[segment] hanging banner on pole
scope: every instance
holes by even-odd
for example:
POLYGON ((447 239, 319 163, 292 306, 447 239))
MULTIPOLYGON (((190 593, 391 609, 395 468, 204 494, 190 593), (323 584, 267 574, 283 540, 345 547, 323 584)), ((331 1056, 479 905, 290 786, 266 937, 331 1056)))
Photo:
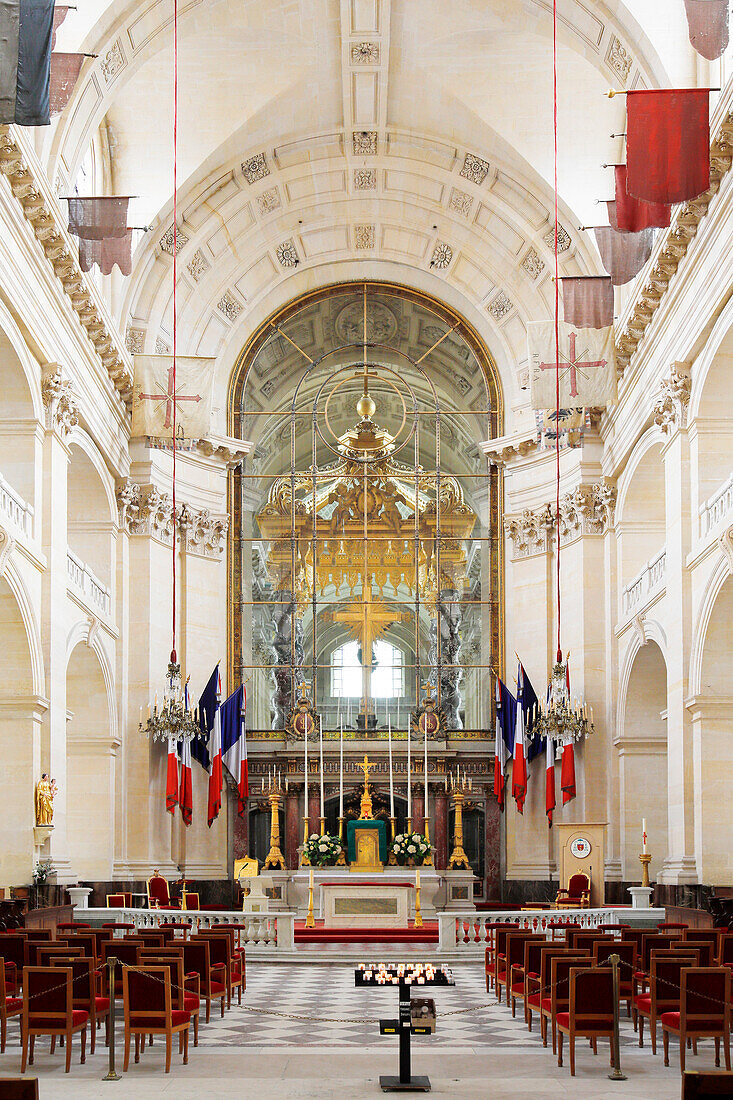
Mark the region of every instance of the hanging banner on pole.
MULTIPOLYGON (((605 407, 615 402, 617 390, 613 328, 577 328, 565 322, 559 322, 559 404, 561 408, 574 407, 605 407)), ((531 404, 534 409, 552 409, 557 407, 557 385, 558 362, 556 354, 555 321, 550 320, 528 324, 528 346, 531 404)))
POLYGON ((630 195, 650 203, 672 204, 695 198, 710 187, 709 88, 696 89, 672 89, 633 91, 627 92, 627 187, 630 195))
POLYGON ((173 377, 173 357, 169 355, 134 355, 134 383, 132 407, 132 437, 145 436, 170 439, 173 435, 174 407, 177 437, 192 439, 205 438, 211 431, 211 406, 214 376, 215 359, 206 357, 176 356, 175 387, 173 377))
POLYGON ((711 61, 720 57, 727 48, 729 40, 729 0, 684 0, 688 23, 690 44, 701 56, 711 61))

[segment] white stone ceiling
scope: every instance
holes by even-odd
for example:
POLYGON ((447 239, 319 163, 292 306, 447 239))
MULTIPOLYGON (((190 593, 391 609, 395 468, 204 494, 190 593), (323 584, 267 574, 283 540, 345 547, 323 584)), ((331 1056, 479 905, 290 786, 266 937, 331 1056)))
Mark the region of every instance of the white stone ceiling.
MULTIPOLYGON (((366 276, 404 282, 444 298, 466 314, 487 341, 499 366, 509 405, 520 400, 527 321, 547 316, 552 304, 552 0, 307 0, 179 0, 179 348, 190 354, 219 355, 223 391, 234 360, 256 322, 306 288, 366 276)), ((100 126, 109 146, 108 191, 138 195, 131 208, 133 222, 154 227, 138 243, 131 279, 110 283, 110 297, 131 351, 170 347, 172 291, 172 154, 172 1, 93 3, 66 17, 57 48, 93 52, 64 116, 40 142, 60 194, 67 193, 100 126)), ((659 4, 657 0, 559 0, 559 90, 561 266, 564 274, 600 271, 595 248, 578 226, 599 220, 595 200, 611 196, 611 174, 600 166, 622 154, 621 141, 608 136, 624 130, 625 100, 605 98, 605 89, 697 82, 681 4, 659 4)))

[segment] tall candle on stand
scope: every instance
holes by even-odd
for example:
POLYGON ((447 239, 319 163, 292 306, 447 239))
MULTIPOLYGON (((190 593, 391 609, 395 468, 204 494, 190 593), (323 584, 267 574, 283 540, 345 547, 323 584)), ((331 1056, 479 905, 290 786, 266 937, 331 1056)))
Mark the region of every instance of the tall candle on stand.
POLYGON ((425 731, 424 754, 424 815, 423 832, 425 833, 429 817, 428 808, 428 747, 427 724, 425 731))
POLYGON ((646 823, 646 819, 642 819, 642 853, 647 855, 647 840, 646 823))
POLYGON ((339 800, 339 817, 343 820, 343 760, 344 750, 343 727, 343 722, 341 719, 340 724, 340 777, 339 800))
POLYGON ((306 730, 304 738, 304 797, 305 801, 304 816, 308 822, 308 833, 310 836, 309 806, 308 779, 308 727, 306 723, 306 730))
POLYGON ((413 795, 411 789, 409 786, 409 723, 407 723, 407 817, 413 817, 413 795))
POLYGON ((323 740, 322 719, 319 715, 319 728, 320 750, 320 817, 324 818, 324 774, 323 751, 323 740))
POLYGON ((389 764, 390 799, 390 817, 394 819, 394 797, 393 774, 392 751, 392 741, 391 718, 390 716, 388 723, 388 742, 389 764))

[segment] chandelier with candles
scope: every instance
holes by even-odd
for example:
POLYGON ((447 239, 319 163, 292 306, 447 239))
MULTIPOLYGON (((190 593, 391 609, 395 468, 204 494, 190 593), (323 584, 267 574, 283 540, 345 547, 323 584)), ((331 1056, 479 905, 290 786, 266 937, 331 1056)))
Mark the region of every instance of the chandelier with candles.
POLYGON ((197 712, 187 709, 185 695, 181 683, 181 668, 174 649, 170 656, 162 705, 159 709, 157 692, 151 713, 150 704, 145 724, 143 720, 141 707, 139 730, 152 740, 185 742, 204 737, 199 725, 197 712))
POLYGON ((567 659, 563 662, 562 653, 558 651, 557 660, 553 667, 548 693, 547 703, 540 701, 539 715, 532 731, 539 737, 552 739, 558 745, 580 741, 590 734, 594 732, 593 711, 586 703, 571 699, 568 684, 568 670, 567 659))

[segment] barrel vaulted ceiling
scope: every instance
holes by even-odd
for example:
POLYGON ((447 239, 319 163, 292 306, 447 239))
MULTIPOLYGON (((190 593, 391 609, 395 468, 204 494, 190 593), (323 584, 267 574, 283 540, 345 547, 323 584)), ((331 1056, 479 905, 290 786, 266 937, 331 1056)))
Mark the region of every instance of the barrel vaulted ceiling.
MULTIPOLYGON (((233 363, 252 329, 270 310, 319 285, 362 276, 399 281, 437 295, 464 313, 485 338, 498 364, 510 405, 526 372, 526 323, 547 316, 553 302, 552 0, 185 0, 179 0, 178 306, 180 352, 219 356, 223 391, 233 363)), ((132 277, 110 282, 109 295, 131 351, 162 351, 172 344, 172 1, 110 5, 98 0, 70 13, 60 31, 58 49, 92 52, 67 111, 42 140, 50 175, 61 195, 73 188, 92 142, 104 163, 106 191, 138 196, 131 205, 131 222, 151 225, 136 246, 132 277)), ((595 199, 610 197, 611 174, 600 166, 621 156, 625 100, 605 98, 606 89, 697 82, 681 4, 659 4, 657 0, 559 0, 560 264, 564 275, 601 271, 592 241, 578 227, 599 220, 595 199)))

